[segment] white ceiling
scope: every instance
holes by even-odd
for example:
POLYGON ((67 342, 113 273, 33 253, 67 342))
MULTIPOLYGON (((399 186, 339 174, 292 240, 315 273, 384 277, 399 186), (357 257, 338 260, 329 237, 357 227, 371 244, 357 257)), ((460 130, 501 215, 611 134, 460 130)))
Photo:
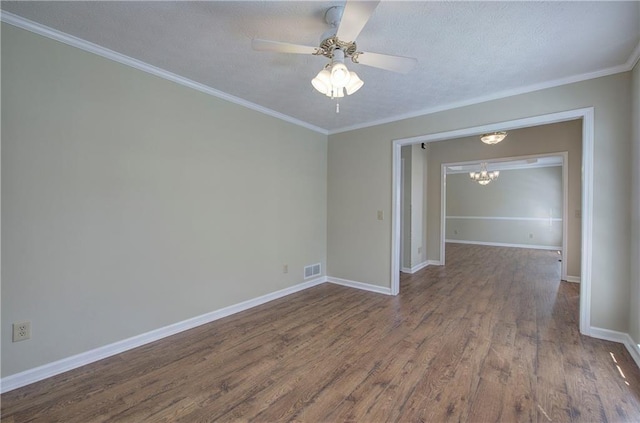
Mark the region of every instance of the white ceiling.
MULTIPOLYGON (((252 51, 251 38, 260 38, 316 46, 327 27, 323 20, 324 10, 343 1, 119 2, 1 2, 4 11, 96 44, 228 94, 251 107, 285 115, 285 119, 328 133, 416 115, 631 69, 640 54, 640 2, 414 2, 382 1, 357 40, 359 50, 418 58, 418 66, 406 76, 348 62, 347 66, 358 73, 366 85, 355 94, 340 100, 340 114, 335 114, 335 102, 313 90, 310 81, 328 60, 322 57, 252 51)), ((16 16, 2 14, 5 21, 16 16)))

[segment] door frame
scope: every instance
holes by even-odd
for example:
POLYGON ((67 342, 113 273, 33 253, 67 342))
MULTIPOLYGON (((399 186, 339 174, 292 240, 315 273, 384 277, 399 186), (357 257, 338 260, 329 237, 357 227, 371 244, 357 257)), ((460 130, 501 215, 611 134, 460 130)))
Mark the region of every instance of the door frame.
POLYGON ((438 265, 444 265, 446 262, 446 251, 445 247, 446 241, 446 206, 447 202, 446 189, 446 179, 447 175, 446 168, 449 166, 478 164, 482 162, 496 163, 519 160, 535 159, 549 157, 562 157, 561 169, 562 181, 562 244, 560 248, 562 252, 561 271, 561 279, 567 281, 567 262, 566 258, 567 254, 568 220, 568 151, 558 151, 560 152, 545 153, 507 157, 499 157, 483 160, 475 160, 459 162, 441 163, 441 215, 440 223, 441 227, 440 258, 438 265))
MULTIPOLYGON (((427 143, 477 135, 493 131, 503 131, 555 123, 573 120, 582 120, 582 206, 581 245, 580 332, 586 335, 590 335, 592 256, 593 213, 593 179, 594 139, 594 107, 583 108, 482 125, 473 127, 393 140, 392 145, 392 191, 391 264, 391 295, 398 295, 400 286, 400 274, 399 247, 401 230, 399 215, 401 210, 400 197, 400 159, 402 146, 420 143, 427 143)), ((440 237, 443 238, 441 225, 440 237)), ((443 253, 441 249, 441 259, 443 253)))

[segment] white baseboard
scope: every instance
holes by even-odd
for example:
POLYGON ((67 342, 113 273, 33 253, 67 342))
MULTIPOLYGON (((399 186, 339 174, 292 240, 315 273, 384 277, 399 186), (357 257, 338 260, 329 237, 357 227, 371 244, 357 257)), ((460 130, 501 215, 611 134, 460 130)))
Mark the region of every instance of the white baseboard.
POLYGON ((448 243, 469 244, 503 247, 524 248, 529 249, 537 249, 558 251, 562 251, 562 246, 533 245, 525 244, 514 244, 508 243, 490 242, 478 241, 458 240, 446 239, 445 242, 448 243))
POLYGON ((384 287, 376 285, 360 282, 338 278, 327 276, 327 282, 340 285, 358 289, 382 294, 391 295, 391 289, 388 287, 384 287))
POLYGON ((595 338, 621 343, 624 345, 638 367, 640 367, 640 349, 629 334, 627 333, 616 331, 595 327, 591 327, 588 335, 595 338))
POLYGON ((442 266, 443 264, 441 260, 429 260, 427 261, 428 265, 433 265, 442 266))
POLYGON ((616 342, 620 343, 624 343, 628 334, 622 332, 605 329, 597 327, 590 327, 587 335, 596 338, 604 340, 616 342))
POLYGON ((572 276, 568 275, 562 280, 566 280, 564 281, 574 283, 579 283, 581 282, 581 278, 578 276, 572 276))
POLYGON ((421 263, 414 266, 410 268, 406 268, 404 267, 400 270, 404 273, 413 274, 426 267, 430 264, 429 261, 425 261, 421 263))
POLYGON ((214 311, 160 328, 126 339, 50 363, 12 375, 0 379, 0 393, 4 393, 47 378, 97 361, 175 334, 228 316, 312 287, 327 282, 327 278, 323 277, 299 284, 214 311))

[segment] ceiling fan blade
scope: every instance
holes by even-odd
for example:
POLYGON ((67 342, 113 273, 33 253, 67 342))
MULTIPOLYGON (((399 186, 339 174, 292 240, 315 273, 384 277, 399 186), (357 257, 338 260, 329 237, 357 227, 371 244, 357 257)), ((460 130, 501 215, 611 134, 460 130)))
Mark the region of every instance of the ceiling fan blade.
POLYGON ((366 24, 380 2, 381 1, 360 1, 352 0, 346 2, 338 30, 336 35, 341 41, 350 42, 355 41, 357 37, 366 24))
POLYGON ((315 47, 287 43, 267 40, 257 39, 252 39, 252 49, 259 51, 267 51, 284 53, 305 54, 312 54, 318 49, 315 47))
POLYGON ((413 58, 374 53, 364 52, 357 56, 357 63, 382 69, 405 74, 412 70, 417 65, 417 59, 413 58))

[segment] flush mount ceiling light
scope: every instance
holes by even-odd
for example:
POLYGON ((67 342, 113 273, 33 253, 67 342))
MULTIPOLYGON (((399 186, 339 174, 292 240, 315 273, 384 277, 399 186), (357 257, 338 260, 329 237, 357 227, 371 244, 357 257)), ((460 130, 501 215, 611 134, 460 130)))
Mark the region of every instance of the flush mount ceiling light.
POLYGON ((469 172, 470 179, 484 186, 495 180, 499 177, 500 172, 496 170, 497 171, 487 171, 487 163, 481 163, 481 170, 478 172, 469 172))
POLYGON ((487 144, 491 145, 496 144, 500 142, 506 138, 507 134, 507 132, 494 132, 490 133, 484 134, 480 137, 481 141, 487 144))

